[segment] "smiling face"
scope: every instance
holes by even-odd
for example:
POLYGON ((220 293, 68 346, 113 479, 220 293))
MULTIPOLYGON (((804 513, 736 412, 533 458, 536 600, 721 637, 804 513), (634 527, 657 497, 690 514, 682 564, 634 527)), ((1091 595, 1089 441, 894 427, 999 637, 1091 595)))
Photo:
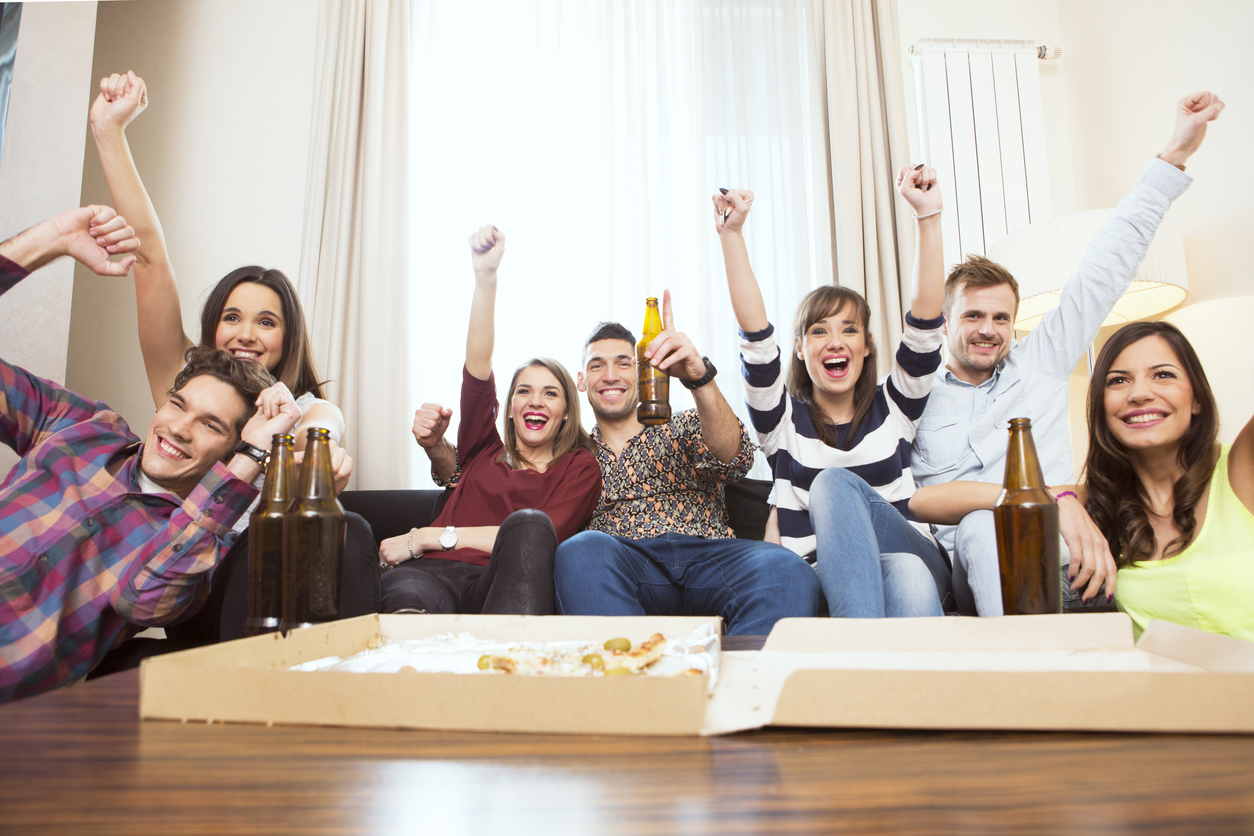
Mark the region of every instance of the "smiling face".
POLYGON ((635 361, 635 346, 626 340, 616 339, 603 339, 588 344, 585 350, 585 369, 577 376, 578 389, 586 393, 589 404, 598 421, 612 421, 625 419, 634 415, 639 402, 635 361))
POLYGON ((510 399, 509 418, 514 428, 515 442, 520 453, 529 460, 546 460, 551 457, 554 441, 562 427, 567 411, 565 394, 558 378, 545 367, 533 365, 524 368, 518 373, 510 399))
POLYGON ((237 285, 228 296, 215 332, 215 347, 227 351, 237 358, 259 362, 268 370, 273 371, 278 368, 283 356, 284 323, 281 315, 282 303, 278 294, 264 285, 245 281, 237 285))
POLYGON ((190 379, 179 391, 173 393, 155 415, 144 444, 140 464, 144 473, 159 485, 185 499, 214 464, 224 460, 232 449, 236 440, 235 427, 247 410, 247 405, 233 386, 208 374, 190 379))
POLYGON ((946 317, 944 328, 952 361, 950 368, 956 375, 970 383, 978 384, 989 378, 996 367, 1010 351, 1014 335, 1013 324, 1017 303, 1014 291, 1007 283, 975 288, 964 285, 955 292, 946 317))
POLYGON ((1156 335, 1146 337, 1130 344, 1116 356, 1104 380, 1104 410, 1108 427, 1116 440, 1131 451, 1143 451, 1175 446, 1186 433, 1195 415, 1200 413, 1201 407, 1179 357, 1166 340, 1156 335))
POLYGON ((866 330, 853 305, 846 303, 835 311, 809 325, 795 345, 798 358, 803 361, 812 384, 814 401, 833 422, 844 423, 852 419, 854 388, 862 374, 864 363, 871 350, 867 341, 866 330))

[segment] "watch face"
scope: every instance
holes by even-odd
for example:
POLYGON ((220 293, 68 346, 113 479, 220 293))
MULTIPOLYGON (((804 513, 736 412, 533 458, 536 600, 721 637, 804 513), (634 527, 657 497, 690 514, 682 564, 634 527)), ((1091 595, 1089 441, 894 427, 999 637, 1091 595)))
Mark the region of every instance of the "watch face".
POLYGON ((451 529, 447 529, 439 536, 439 543, 446 550, 451 549, 456 545, 457 539, 457 535, 455 531, 451 529))

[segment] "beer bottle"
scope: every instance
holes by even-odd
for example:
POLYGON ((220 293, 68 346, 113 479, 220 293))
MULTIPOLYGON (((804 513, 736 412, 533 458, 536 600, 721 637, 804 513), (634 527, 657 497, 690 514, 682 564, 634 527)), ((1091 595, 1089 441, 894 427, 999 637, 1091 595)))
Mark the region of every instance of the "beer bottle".
POLYGON ((1009 440, 1003 489, 994 508, 994 515, 1000 568, 1003 610, 1005 614, 1035 614, 1061 612, 1059 532, 1058 508, 1046 488, 1032 437, 1029 418, 1010 419, 1009 440))
POLYGON ((636 347, 639 403, 637 409, 637 419, 644 424, 664 424, 671 418, 671 409, 669 403, 669 375, 651 364, 645 353, 652 341, 663 330, 657 297, 648 297, 646 301, 646 311, 641 338, 636 347))
POLYGON ((283 631, 336 619, 338 615, 338 574, 345 547, 347 520, 343 509, 335 496, 330 447, 329 431, 323 428, 309 429, 297 496, 284 517, 283 631))
POLYGON ((287 434, 277 434, 273 436, 260 502, 251 514, 248 528, 249 548, 249 610, 245 625, 246 635, 251 636, 277 630, 281 627, 283 596, 283 522, 285 513, 296 495, 296 476, 294 457, 294 436, 287 434))

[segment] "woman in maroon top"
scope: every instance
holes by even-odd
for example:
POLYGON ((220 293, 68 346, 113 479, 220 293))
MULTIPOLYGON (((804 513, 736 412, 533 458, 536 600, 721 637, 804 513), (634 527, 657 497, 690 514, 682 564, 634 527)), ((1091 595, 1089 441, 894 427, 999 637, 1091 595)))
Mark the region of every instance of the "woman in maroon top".
POLYGON ((509 388, 510 395, 503 436, 495 429, 498 406, 491 364, 494 342, 494 307, 498 268, 504 250, 505 236, 491 225, 470 236, 475 280, 463 376, 458 446, 462 472, 457 487, 432 525, 383 541, 379 550, 387 570, 382 579, 382 612, 549 614, 554 612, 553 556, 558 544, 576 533, 591 515, 600 497, 601 476, 589 436, 582 426, 574 383, 568 371, 553 359, 534 359, 517 368, 509 388))

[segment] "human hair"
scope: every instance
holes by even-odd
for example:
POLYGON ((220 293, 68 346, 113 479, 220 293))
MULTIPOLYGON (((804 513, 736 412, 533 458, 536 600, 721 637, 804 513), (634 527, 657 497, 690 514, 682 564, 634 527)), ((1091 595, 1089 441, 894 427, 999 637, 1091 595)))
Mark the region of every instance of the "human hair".
POLYGON ((234 425, 235 438, 239 438, 244 426, 255 412, 257 399, 261 392, 273 385, 274 380, 269 371, 257 363, 236 359, 226 351, 204 346, 193 346, 185 353, 185 364, 176 377, 169 394, 176 394, 192 379, 203 376, 213 377, 233 387, 244 403, 246 409, 234 425))
MULTIPOLYGON (((512 399, 519 376, 525 368, 534 367, 546 368, 558 381, 566 407, 566 416, 553 442, 553 454, 550 464, 573 450, 580 449, 594 452, 593 441, 581 423, 579 399, 570 394, 576 391, 573 378, 561 363, 549 358, 532 358, 518 367, 513 374, 508 389, 508 397, 512 399)), ((505 450, 500 459, 511 468, 516 470, 535 465, 519 452, 514 424, 507 408, 503 438, 505 450)))
POLYGON ((608 339, 624 340, 634 346, 637 342, 633 333, 626 327, 616 322, 602 321, 595 327, 585 342, 583 355, 586 362, 588 347, 595 342, 608 339))
POLYGON ((1191 542, 1197 529, 1196 506, 1212 476, 1217 459, 1218 412, 1216 402, 1196 352, 1177 327, 1165 322, 1138 322, 1124 326, 1108 340, 1097 357, 1089 384, 1087 418, 1090 442, 1084 470, 1087 493, 1086 510, 1106 539, 1118 566, 1153 557, 1157 544, 1149 519, 1143 486, 1132 466, 1127 450, 1115 437, 1109 426, 1104 404, 1107 375, 1118 356, 1130 345, 1150 337, 1158 336, 1170 345, 1189 381, 1200 412, 1192 416, 1188 428, 1177 444, 1177 460, 1184 472, 1173 487, 1174 505, 1171 518, 1181 534, 1164 547, 1164 557, 1179 553, 1191 542))
POLYGON ((297 396, 309 392, 320 399, 324 396, 308 338, 304 313, 292 282, 280 270, 251 265, 236 269, 222 278, 212 290, 202 309, 201 318, 201 345, 215 348, 217 329, 230 294, 239 284, 247 282, 261 285, 275 292, 281 301, 283 324, 282 354, 278 366, 270 372, 297 396))
POLYGON ((964 260, 953 267, 945 280, 942 312, 949 318, 954 298, 958 293, 969 288, 985 288, 1008 284, 1014 295, 1016 313, 1020 299, 1018 283, 1008 270, 999 264, 983 256, 971 254, 964 260))
MULTIPOLYGON (((851 289, 834 285, 823 285, 813 290, 802 299, 795 314, 794 333, 797 349, 804 343, 807 332, 812 325, 850 306, 865 335, 865 342, 869 352, 864 360, 862 370, 853 390, 854 410, 846 440, 847 450, 857 428, 873 406, 877 384, 877 363, 875 346, 870 327, 870 306, 861 294, 851 289)), ((820 440, 831 447, 838 447, 836 428, 815 401, 813 382, 803 359, 794 356, 790 361, 786 381, 787 388, 791 395, 805 404, 820 440)))

